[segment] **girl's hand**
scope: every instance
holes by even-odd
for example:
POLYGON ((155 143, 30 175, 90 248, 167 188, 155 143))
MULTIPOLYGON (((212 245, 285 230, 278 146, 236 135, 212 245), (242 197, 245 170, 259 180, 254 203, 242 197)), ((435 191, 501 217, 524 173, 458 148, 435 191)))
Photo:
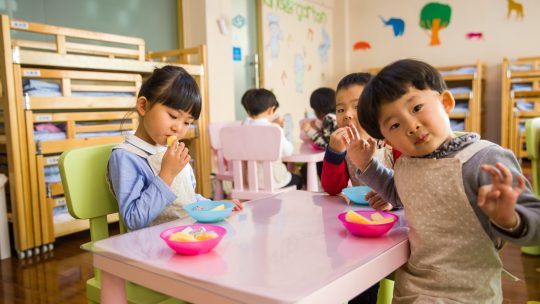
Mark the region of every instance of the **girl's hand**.
POLYGON ((235 204, 235 208, 234 206, 233 211, 238 211, 243 210, 243 203, 242 203, 237 199, 232 199, 231 202, 235 204))
POLYGON ((163 157, 161 165, 161 169, 159 175, 162 180, 170 186, 174 179, 182 170, 186 166, 190 160, 189 150, 188 149, 183 142, 176 142, 176 144, 169 145, 163 157))
POLYGON ((333 151, 342 153, 346 151, 346 144, 344 140, 343 139, 347 132, 346 128, 339 128, 333 132, 330 136, 329 145, 330 147, 333 151))
POLYGON ((381 211, 389 211, 393 209, 393 206, 389 203, 384 200, 379 194, 373 191, 369 191, 365 196, 365 198, 368 202, 370 206, 371 207, 376 210, 381 211))
POLYGON ((508 229, 515 227, 518 219, 516 218, 515 205, 520 194, 525 188, 525 181, 523 176, 518 176, 518 185, 515 187, 512 186, 512 174, 502 163, 496 163, 495 166, 489 165, 482 165, 480 169, 491 175, 493 183, 489 185, 485 185, 479 188, 477 200, 477 204, 490 219, 499 226, 508 229))
POLYGON ((347 148, 347 153, 349 157, 356 167, 362 171, 364 171, 370 163, 374 153, 377 147, 377 141, 370 137, 366 140, 362 139, 358 131, 354 125, 352 123, 346 128, 347 132, 343 139, 347 148))

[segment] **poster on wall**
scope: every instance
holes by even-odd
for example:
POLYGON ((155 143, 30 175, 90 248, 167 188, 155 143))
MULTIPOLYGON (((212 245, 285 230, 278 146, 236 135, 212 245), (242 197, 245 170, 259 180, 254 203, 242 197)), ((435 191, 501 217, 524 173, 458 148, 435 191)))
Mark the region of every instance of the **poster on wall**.
POLYGON ((264 74, 264 87, 273 91, 280 102, 280 113, 292 113, 295 121, 301 118, 296 116, 302 115, 309 106, 309 97, 312 91, 322 86, 334 86, 329 77, 333 70, 333 34, 332 20, 334 0, 320 0, 316 1, 304 0, 262 0, 262 31, 264 74))

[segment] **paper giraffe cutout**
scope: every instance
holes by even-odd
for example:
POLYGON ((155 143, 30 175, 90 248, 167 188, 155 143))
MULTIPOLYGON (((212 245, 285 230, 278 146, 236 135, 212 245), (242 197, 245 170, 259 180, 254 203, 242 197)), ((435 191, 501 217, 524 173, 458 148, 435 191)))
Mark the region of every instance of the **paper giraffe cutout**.
POLYGON ((524 15, 523 9, 523 5, 522 4, 512 0, 507 0, 508 4, 507 13, 507 19, 510 19, 510 17, 513 11, 515 11, 516 19, 523 19, 524 15))
POLYGON ((381 16, 379 16, 385 26, 392 26, 393 30, 394 37, 402 36, 404 33, 405 27, 405 23, 403 19, 397 18, 390 18, 386 20, 381 16))
POLYGON ((442 29, 446 28, 450 24, 451 16, 451 7, 445 4, 432 2, 425 5, 422 9, 420 15, 420 27, 427 30, 431 30, 431 37, 430 46, 440 45, 439 32, 442 29))

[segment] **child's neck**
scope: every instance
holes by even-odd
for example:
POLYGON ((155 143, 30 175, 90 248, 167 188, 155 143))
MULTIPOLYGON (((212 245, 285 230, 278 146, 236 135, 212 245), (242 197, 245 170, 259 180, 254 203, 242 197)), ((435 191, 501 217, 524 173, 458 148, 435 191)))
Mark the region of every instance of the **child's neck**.
POLYGON ((251 119, 255 120, 256 119, 265 119, 269 121, 271 120, 271 115, 267 114, 269 113, 263 112, 265 113, 261 113, 257 115, 251 116, 251 119))

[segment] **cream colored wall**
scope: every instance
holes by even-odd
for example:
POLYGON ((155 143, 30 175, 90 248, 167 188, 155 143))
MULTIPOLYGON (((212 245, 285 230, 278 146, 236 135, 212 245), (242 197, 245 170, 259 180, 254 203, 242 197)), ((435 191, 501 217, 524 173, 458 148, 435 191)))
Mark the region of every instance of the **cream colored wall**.
POLYGON ((486 64, 487 70, 484 98, 484 137, 499 143, 500 137, 501 63, 504 57, 540 56, 540 2, 532 0, 518 0, 524 6, 524 19, 518 22, 514 17, 507 19, 507 2, 488 0, 464 1, 443 1, 452 7, 451 24, 440 32, 441 46, 429 46, 429 34, 419 27, 419 17, 422 7, 430 1, 384 1, 345 1, 348 6, 349 50, 356 41, 367 41, 372 45, 370 50, 352 52, 350 59, 349 72, 363 70, 370 67, 378 67, 403 58, 415 58, 426 61, 435 66, 467 64, 474 63, 478 60, 486 64), (390 27, 384 27, 378 15, 386 18, 395 17, 404 19, 406 24, 403 36, 394 38, 390 27), (469 40, 465 38, 467 32, 483 32, 484 40, 469 40))
POLYGON ((230 28, 230 17, 232 10, 232 1, 224 0, 183 0, 184 18, 184 44, 186 48, 198 45, 203 43, 207 45, 208 61, 209 105, 209 118, 211 122, 222 121, 233 121, 235 116, 234 109, 234 82, 232 54, 232 38, 230 29, 227 34, 221 34, 217 22, 220 17, 224 17, 230 28))

